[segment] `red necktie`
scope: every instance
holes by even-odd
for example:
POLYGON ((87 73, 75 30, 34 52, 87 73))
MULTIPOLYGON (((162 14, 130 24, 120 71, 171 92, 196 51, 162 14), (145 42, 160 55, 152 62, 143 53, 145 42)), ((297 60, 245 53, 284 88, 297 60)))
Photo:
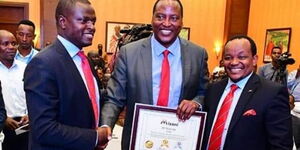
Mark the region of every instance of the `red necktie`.
POLYGON ((170 83, 170 68, 168 58, 168 54, 171 53, 167 50, 166 49, 163 53, 164 57, 162 64, 161 74, 160 89, 158 99, 157 105, 160 106, 168 106, 169 93, 170 83))
POLYGON ((224 130, 225 125, 229 110, 233 99, 234 93, 238 87, 234 84, 231 85, 231 89, 230 91, 225 98, 220 109, 218 114, 217 119, 213 127, 213 129, 210 138, 208 150, 219 150, 221 146, 222 135, 224 130))
POLYGON ((96 99, 96 93, 94 81, 90 66, 88 60, 83 51, 79 51, 78 54, 78 55, 81 59, 81 64, 84 75, 87 85, 89 93, 89 96, 91 100, 93 108, 96 126, 96 127, 98 126, 99 116, 98 109, 98 105, 96 99))

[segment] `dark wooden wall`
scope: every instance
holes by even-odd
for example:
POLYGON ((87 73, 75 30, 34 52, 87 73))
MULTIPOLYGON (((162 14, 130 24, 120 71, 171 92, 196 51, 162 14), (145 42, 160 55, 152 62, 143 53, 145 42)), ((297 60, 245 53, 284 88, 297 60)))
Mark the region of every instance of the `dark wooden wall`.
POLYGON ((234 35, 238 34, 242 34, 247 35, 248 25, 249 16, 250 4, 250 0, 227 0, 226 5, 225 25, 224 26, 224 43, 231 37, 234 35))
POLYGON ((13 33, 15 35, 17 29, 17 25, 19 22, 20 21, 24 19, 28 19, 29 13, 28 9, 29 5, 28 3, 7 2, 6 2, 0 2, 0 29, 4 29, 9 31, 13 33))
POLYGON ((57 33, 56 26, 55 15, 55 11, 58 1, 59 0, 40 0, 41 7, 41 35, 41 48, 45 47, 46 42, 53 42, 56 38, 57 33))

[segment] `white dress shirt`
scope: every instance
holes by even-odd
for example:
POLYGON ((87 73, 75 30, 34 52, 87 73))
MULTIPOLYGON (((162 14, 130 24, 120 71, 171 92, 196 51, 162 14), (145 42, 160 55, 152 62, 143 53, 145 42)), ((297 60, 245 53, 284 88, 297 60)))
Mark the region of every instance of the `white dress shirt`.
POLYGON ((38 52, 36 49, 32 48, 29 54, 25 56, 22 56, 19 52, 18 50, 15 57, 15 59, 27 64, 31 61, 31 60, 38 52))
POLYGON ((23 86, 23 76, 26 65, 26 64, 21 62, 17 60, 14 60, 13 65, 9 68, 8 68, 3 64, 0 61, 0 78, 2 87, 2 91, 6 112, 7 110, 7 116, 10 117, 18 117, 27 115, 27 109, 25 96, 25 92, 23 86))

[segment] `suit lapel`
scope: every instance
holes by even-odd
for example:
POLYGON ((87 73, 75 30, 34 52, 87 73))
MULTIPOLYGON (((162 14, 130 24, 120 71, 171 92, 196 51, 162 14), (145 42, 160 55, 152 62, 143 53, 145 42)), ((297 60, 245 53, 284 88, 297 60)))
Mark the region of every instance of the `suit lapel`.
POLYGON ((151 41, 150 43, 151 39, 150 37, 145 40, 145 41, 142 45, 140 52, 140 53, 142 60, 141 60, 143 64, 143 68, 139 68, 139 72, 140 70, 143 74, 144 73, 146 85, 145 84, 146 88, 147 86, 145 94, 148 93, 147 103, 149 104, 153 104, 152 95, 153 95, 152 84, 152 54, 151 41))
POLYGON ((230 123, 228 133, 230 133, 230 132, 241 117, 243 112, 244 112, 246 106, 252 98, 252 97, 256 90, 259 86, 259 80, 258 76, 254 73, 253 74, 249 79, 241 94, 234 112, 230 123))
POLYGON ((80 73, 77 68, 74 62, 69 54, 66 49, 59 40, 56 40, 54 44, 57 47, 53 50, 57 51, 57 54, 58 52, 61 58, 59 59, 63 61, 61 62, 65 69, 67 69, 69 73, 69 76, 73 78, 74 86, 76 86, 84 91, 86 91, 81 94, 84 96, 82 99, 85 99, 90 101, 87 102, 91 104, 87 106, 91 107, 90 108, 90 110, 93 110, 92 106, 87 89, 81 76, 80 73))
POLYGON ((190 52, 188 48, 188 44, 183 40, 180 39, 181 54, 182 70, 182 77, 183 75, 182 86, 180 96, 180 100, 184 99, 182 98, 186 85, 189 80, 190 75, 191 71, 191 60, 188 58, 191 58, 190 52))
MULTIPOLYGON (((208 121, 209 128, 211 128, 213 124, 213 122, 216 112, 219 102, 226 86, 228 81, 227 77, 226 79, 225 79, 221 81, 216 86, 215 85, 213 89, 211 88, 210 87, 210 91, 207 99, 210 99, 208 100, 210 104, 208 104, 210 105, 205 107, 209 107, 210 108, 208 108, 211 113, 207 114, 210 115, 206 118, 211 118, 211 119, 206 121, 208 121)), ((207 108, 203 108, 205 109, 207 108)))

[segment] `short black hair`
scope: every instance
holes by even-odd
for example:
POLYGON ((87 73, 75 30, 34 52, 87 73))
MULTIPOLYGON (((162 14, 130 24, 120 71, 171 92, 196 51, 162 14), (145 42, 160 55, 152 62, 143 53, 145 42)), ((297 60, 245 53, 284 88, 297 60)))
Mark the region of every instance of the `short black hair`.
POLYGON ((280 49, 282 52, 282 48, 278 46, 276 46, 272 48, 271 52, 273 52, 274 49, 280 49))
POLYGON ((245 39, 249 41, 252 54, 252 56, 256 55, 257 53, 257 48, 255 43, 253 39, 248 36, 244 35, 236 35, 232 37, 225 43, 225 47, 228 43, 228 42, 232 41, 236 39, 245 39))
POLYGON ((24 19, 26 20, 21 20, 18 24, 18 26, 22 24, 30 26, 34 27, 33 28, 33 32, 35 32, 35 25, 32 21, 28 20, 24 19))
MULTIPOLYGON (((182 4, 180 0, 172 0, 178 2, 179 5, 181 9, 181 17, 183 17, 183 8, 182 4)), ((157 0, 154 5, 153 8, 153 12, 152 12, 154 15, 156 7, 159 1, 160 1, 162 0, 157 0)))
POLYGON ((71 10, 71 9, 75 7, 76 3, 79 2, 85 4, 90 4, 88 5, 92 4, 88 1, 90 0, 59 0, 58 5, 57 5, 55 14, 56 24, 58 25, 59 20, 59 16, 61 15, 65 16, 67 15, 66 12, 71 10))

